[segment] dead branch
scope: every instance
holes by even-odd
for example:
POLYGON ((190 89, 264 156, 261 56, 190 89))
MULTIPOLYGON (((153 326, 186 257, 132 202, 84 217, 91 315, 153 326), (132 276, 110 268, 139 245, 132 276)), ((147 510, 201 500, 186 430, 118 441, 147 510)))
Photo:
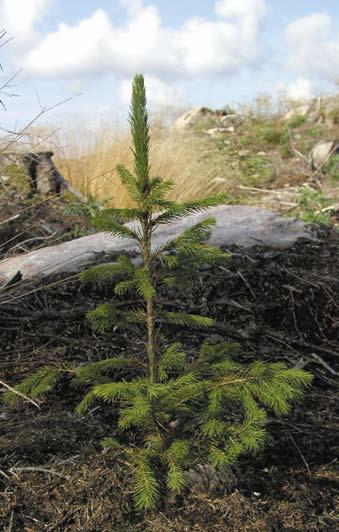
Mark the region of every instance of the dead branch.
POLYGON ((29 402, 33 405, 39 409, 40 409, 40 406, 35 401, 31 399, 27 396, 21 392, 10 386, 6 383, 4 381, 0 380, 0 385, 1 385, 13 393, 19 396, 29 402))

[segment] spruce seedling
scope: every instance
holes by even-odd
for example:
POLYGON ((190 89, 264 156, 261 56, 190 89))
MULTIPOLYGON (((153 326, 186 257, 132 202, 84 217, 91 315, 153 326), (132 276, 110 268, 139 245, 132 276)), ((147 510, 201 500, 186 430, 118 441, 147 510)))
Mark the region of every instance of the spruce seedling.
MULTIPOLYGON (((264 363, 260 359, 246 366, 235 359, 240 346, 226 343, 214 344, 205 341, 194 357, 188 356, 180 342, 167 345, 160 328, 164 323, 201 329, 213 326, 213 318, 167 310, 161 303, 160 293, 201 278, 200 265, 221 263, 228 259, 228 254, 206 243, 215 222, 215 218, 209 217, 158 247, 152 246, 154 233, 160 226, 225 202, 224 195, 180 204, 167 198, 174 184, 158 177, 152 177, 149 159, 150 139, 144 80, 142 75, 136 75, 133 84, 130 120, 134 161, 134 174, 122 165, 117 168, 122 183, 136 205, 129 209, 103 209, 96 218, 95 226, 116 236, 134 240, 140 249, 141 265, 123 254, 115 263, 96 266, 80 274, 83 282, 95 282, 115 279, 114 292, 120 296, 129 292, 138 293, 141 307, 130 310, 106 303, 89 312, 88 318, 96 331, 103 332, 113 327, 141 327, 145 332, 145 355, 123 357, 119 356, 75 368, 72 372, 75 385, 91 386, 76 410, 82 415, 97 401, 112 404, 119 414, 116 439, 107 438, 103 444, 117 454, 125 453, 133 471, 136 508, 143 510, 154 509, 165 489, 175 494, 180 493, 188 486, 188 471, 200 464, 208 464, 219 470, 235 462, 241 454, 254 454, 264 446, 266 435, 267 410, 278 416, 287 414, 294 400, 299 399, 304 389, 311 381, 311 375, 300 369, 288 369, 284 363, 264 363)), ((54 368, 44 367, 16 388, 36 398, 52 389, 58 376, 54 368)), ((18 398, 8 392, 7 400, 18 398)))

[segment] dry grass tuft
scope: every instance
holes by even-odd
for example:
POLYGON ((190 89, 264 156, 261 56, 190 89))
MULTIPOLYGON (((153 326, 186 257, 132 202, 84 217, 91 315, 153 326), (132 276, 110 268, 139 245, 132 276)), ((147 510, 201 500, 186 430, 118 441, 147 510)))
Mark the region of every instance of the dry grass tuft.
MULTIPOLYGON (((133 157, 130 148, 130 138, 126 131, 116 128, 108 128, 95 131, 80 143, 78 134, 67 133, 66 140, 60 143, 60 139, 54 138, 54 147, 56 154, 56 162, 58 167, 68 181, 78 190, 86 196, 91 195, 98 200, 109 200, 109 204, 114 207, 125 207, 130 206, 130 199, 121 184, 116 171, 117 164, 123 164, 132 170, 133 157)), ((167 128, 161 128, 153 127, 151 135, 151 165, 153 175, 173 180, 174 184, 173 197, 178 200, 185 200, 203 197, 207 194, 227 190, 228 179, 218 179, 218 170, 206 156, 205 147, 208 153, 207 138, 205 143, 203 139, 188 131, 181 133, 175 132, 167 128)))

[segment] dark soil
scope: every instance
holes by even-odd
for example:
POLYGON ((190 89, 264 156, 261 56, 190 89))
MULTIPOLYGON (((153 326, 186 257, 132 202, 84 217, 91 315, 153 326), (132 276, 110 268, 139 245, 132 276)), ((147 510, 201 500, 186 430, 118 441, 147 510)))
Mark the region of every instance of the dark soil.
MULTIPOLYGON (((112 418, 107 408, 101 406, 82 418, 72 413, 80 396, 63 381, 53 397, 49 396, 38 409, 26 402, 12 408, 0 405, 0 524, 9 531, 185 531, 313 531, 336 530, 338 526, 338 493, 335 470, 338 448, 336 434, 336 372, 338 368, 338 239, 330 229, 321 229, 318 242, 301 242, 284 252, 258 248, 247 251, 233 249, 233 257, 226 266, 204 272, 204 281, 193 293, 163 294, 163 303, 170 308, 181 308, 211 315, 216 319, 216 326, 207 336, 241 343, 244 361, 260 357, 269 360, 283 360, 290 365, 299 364, 315 374, 314 383, 303 402, 297 404, 289 418, 269 420, 269 442, 264 452, 255 459, 243 459, 236 470, 237 488, 216 497, 210 493, 188 493, 176 500, 166 500, 158 512, 145 515, 137 513, 133 505, 128 467, 102 450, 101 440, 113 431, 112 418)), ((86 312, 100 302, 112 299, 112 286, 106 285, 92 286, 82 285, 76 280, 64 282, 58 277, 47 281, 22 285, 0 294, 0 379, 11 385, 41 366, 85 362, 111 356, 116 353, 129 353, 139 348, 143 338, 118 331, 99 336, 93 333, 85 319, 86 312)), ((205 331, 191 333, 179 328, 167 331, 168 338, 180 339, 191 353, 207 335, 205 331)), ((64 217, 60 215, 59 233, 66 237, 64 217)), ((133 305, 133 301, 116 300, 116 304, 133 305)))
POLYGON ((57 244, 88 233, 89 229, 89 224, 86 216, 73 215, 67 214, 76 203, 75 198, 68 192, 62 198, 55 196, 43 197, 24 195, 15 187, 7 188, 3 191, 0 180, 0 259, 2 259, 23 253, 41 247, 57 244))

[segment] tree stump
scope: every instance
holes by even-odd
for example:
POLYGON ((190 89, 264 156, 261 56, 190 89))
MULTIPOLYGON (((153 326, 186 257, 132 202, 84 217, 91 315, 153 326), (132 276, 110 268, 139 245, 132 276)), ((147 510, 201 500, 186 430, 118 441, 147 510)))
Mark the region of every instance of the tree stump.
POLYGON ((52 159, 53 155, 53 151, 41 151, 39 152, 5 152, 0 155, 0 173, 3 174, 7 167, 13 164, 23 168, 29 179, 30 189, 32 195, 38 193, 44 195, 53 194, 57 194, 68 188, 67 182, 57 169, 52 159))

